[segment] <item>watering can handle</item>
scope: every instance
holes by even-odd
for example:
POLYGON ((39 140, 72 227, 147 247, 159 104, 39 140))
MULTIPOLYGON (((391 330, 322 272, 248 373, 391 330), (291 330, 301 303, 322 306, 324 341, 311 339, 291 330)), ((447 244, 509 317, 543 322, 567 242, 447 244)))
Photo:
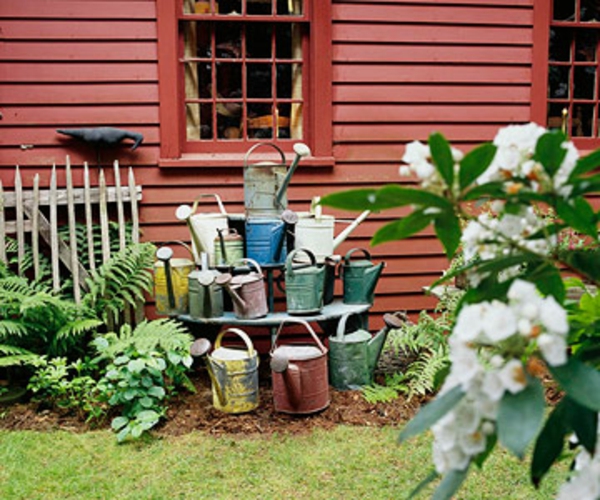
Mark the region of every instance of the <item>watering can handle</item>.
POLYGON ((244 342, 246 346, 249 355, 253 356, 255 351, 251 340, 245 332, 240 329, 236 328, 228 328, 228 329, 221 331, 218 335, 216 339, 214 344, 215 350, 221 347, 221 342, 223 337, 228 333, 233 333, 239 336, 244 342))
POLYGON ((338 323, 336 333, 336 340, 340 341, 344 341, 345 339, 345 331, 347 320, 350 316, 355 315, 359 315, 358 313, 354 312, 350 312, 343 315, 342 315, 338 323))
POLYGON ((165 242, 164 241, 164 245, 173 244, 177 244, 183 246, 189 253, 193 261, 194 257, 193 252, 190 246, 184 242, 179 240, 170 240, 165 242))
POLYGON ((366 249, 362 248, 353 248, 347 252, 344 258, 344 262, 347 264, 350 259, 351 255, 355 252, 359 251, 363 253, 367 260, 371 260, 371 254, 366 249))
MULTIPOLYGON (((310 266, 316 266, 316 259, 314 253, 307 248, 299 248, 293 250, 288 256, 286 260, 286 274, 290 275, 294 274, 293 262, 293 258, 300 252, 305 253, 310 259, 310 266)), ((305 267, 307 266, 302 266, 305 267)))
POLYGON ((220 211, 222 215, 227 215, 227 213, 220 197, 217 193, 210 193, 208 194, 203 194, 199 196, 194 200, 192 208, 192 214, 195 213, 198 207, 199 201, 201 198, 210 197, 215 197, 216 200, 220 211))
MULTIPOLYGON (((268 142, 262 142, 255 145, 248 150, 244 157, 244 163, 243 165, 245 169, 248 165, 248 159, 251 153, 257 149, 262 146, 269 146, 277 150, 281 157, 281 163, 285 165, 285 155, 281 149, 276 145, 272 143, 268 142)), ((261 165, 256 165, 259 166, 261 165)))
POLYGON ((238 261, 246 264, 250 264, 255 267, 256 271, 260 274, 262 274, 262 270, 258 262, 253 259, 249 258, 244 258, 239 261, 238 261))
POLYGON ((274 352, 277 346, 277 341, 283 328, 286 323, 293 323, 300 324, 306 327, 309 332, 317 345, 319 349, 323 354, 327 353, 327 350, 321 342, 316 334, 313 329, 307 321, 297 318, 287 318, 282 321, 277 332, 275 336, 271 350, 271 354, 274 352))

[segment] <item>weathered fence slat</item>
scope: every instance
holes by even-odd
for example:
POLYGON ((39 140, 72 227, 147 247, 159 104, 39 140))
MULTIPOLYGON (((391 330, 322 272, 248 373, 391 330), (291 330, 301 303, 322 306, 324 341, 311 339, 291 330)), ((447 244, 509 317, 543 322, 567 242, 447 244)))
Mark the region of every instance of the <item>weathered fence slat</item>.
POLYGON ((137 196, 135 180, 133 171, 132 167, 129 167, 128 176, 128 181, 129 197, 131 204, 132 235, 132 240, 135 244, 139 242, 139 217, 137 201, 137 196))
POLYGON ((94 250, 93 231, 93 220, 91 196, 90 177, 88 163, 84 162, 84 196, 85 218, 86 231, 87 239, 88 255, 90 270, 95 271, 96 267, 94 250))
POLYGON ((36 280, 40 278, 41 273, 40 264, 39 232, 39 174, 34 175, 33 192, 33 200, 31 222, 32 243, 32 247, 34 271, 34 276, 36 280))
POLYGON ((104 263, 110 259, 110 241, 109 234, 108 213, 106 189, 107 187, 103 168, 101 169, 99 175, 99 181, 100 197, 99 201, 100 217, 101 239, 103 259, 104 263))
POLYGON ((60 290, 59 260, 58 239, 58 230, 57 197, 57 188, 56 165, 53 165, 50 184, 50 239, 51 255, 53 284, 53 288, 56 292, 60 290))
POLYGON ((3 236, 0 239, 0 260, 5 263, 7 263, 6 248, 6 239, 4 235, 7 235, 5 214, 4 205, 4 193, 2 181, 0 179, 0 234, 3 236))
POLYGON ((119 247, 122 251, 126 246, 126 232, 123 199, 121 188, 120 172, 119 165, 118 161, 114 161, 114 171, 115 183, 117 198, 117 216, 119 228, 119 247))
POLYGON ((75 302, 79 304, 81 301, 81 297, 78 267, 79 262, 77 249, 76 226, 75 209, 73 191, 73 184, 71 168, 69 155, 66 159, 66 178, 67 200, 68 223, 69 231, 69 239, 71 262, 71 269, 73 281, 73 295, 75 302))
POLYGON ((23 196, 22 181, 19 168, 17 167, 15 179, 15 192, 17 203, 16 219, 17 233, 17 250, 19 274, 22 274, 23 270, 25 250, 24 231, 24 217, 22 209, 23 203, 23 196))

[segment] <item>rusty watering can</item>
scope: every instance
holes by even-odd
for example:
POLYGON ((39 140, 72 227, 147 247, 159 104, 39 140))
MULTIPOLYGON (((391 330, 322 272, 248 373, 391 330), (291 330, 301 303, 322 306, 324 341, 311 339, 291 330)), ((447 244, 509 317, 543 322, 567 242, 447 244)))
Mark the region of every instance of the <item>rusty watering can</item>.
POLYGON ((209 269, 208 264, 208 256, 204 251, 201 255, 202 265, 201 270, 192 271, 188 276, 189 288, 189 315, 194 318, 202 318, 219 317, 224 313, 222 287, 215 283, 216 277, 221 274, 213 269, 209 269))
POLYGON ((339 245, 367 218, 370 213, 368 210, 364 211, 353 221, 336 237, 334 237, 336 220, 334 216, 322 214, 322 207, 319 205, 320 197, 315 197, 312 202, 310 211, 299 213, 299 218, 295 228, 295 248, 309 248, 315 255, 318 262, 323 262, 328 257, 334 254, 339 245))
POLYGON ((372 304, 374 299, 374 291, 384 266, 384 261, 377 265, 372 264, 370 253, 366 249, 358 248, 353 248, 347 252, 343 260, 341 271, 343 286, 343 302, 347 304, 372 304), (352 260, 352 255, 356 252, 363 252, 365 259, 352 260))
POLYGON ((289 318, 282 322, 277 332, 270 352, 274 403, 275 410, 280 412, 296 414, 305 414, 317 412, 327 407, 330 402, 327 363, 327 350, 320 341, 309 323, 301 319, 289 318), (289 323, 301 324, 309 332, 315 344, 292 344, 278 345, 278 340, 284 326, 289 323))
MULTIPOLYGON (((259 358, 248 335, 242 330, 235 328, 229 328, 219 333, 215 341, 215 348, 207 357, 207 370, 211 380, 213 400, 213 405, 219 410, 229 413, 244 413, 254 410, 259 405, 259 387, 258 372, 259 358), (229 333, 234 334, 241 338, 246 348, 222 347, 222 338, 229 333)), ((191 351, 193 356, 200 356, 206 353, 210 348, 210 342, 206 339, 198 339, 193 343, 191 351)))
POLYGON ((191 233, 192 246, 197 263, 200 263, 200 256, 201 252, 206 252, 209 256, 209 264, 212 268, 216 265, 214 251, 214 242, 218 235, 217 229, 227 228, 229 223, 227 214, 220 197, 215 193, 200 195, 194 202, 192 208, 188 205, 180 205, 177 209, 175 214, 177 219, 181 221, 185 221, 191 233), (200 200, 206 197, 215 197, 220 212, 212 213, 196 213, 198 206, 200 200))
POLYGON ((278 216, 287 206, 286 191, 291 178, 301 158, 311 155, 310 147, 301 143, 294 144, 295 157, 289 169, 285 166, 285 156, 283 152, 277 145, 267 142, 262 142, 255 145, 248 150, 244 158, 244 198, 246 217, 253 217, 278 216), (280 163, 264 161, 249 166, 248 162, 250 155, 262 146, 268 146, 276 150, 279 154, 281 159, 280 163))
MULTIPOLYGON (((156 254, 157 260, 154 265, 154 285, 155 305, 157 314, 172 316, 182 314, 188 313, 188 276, 196 266, 192 260, 185 258, 173 258, 173 251, 171 247, 164 246, 157 249, 156 254)), ((191 249, 185 244, 177 242, 185 247, 191 254, 191 249)))
POLYGON ((400 328, 403 323, 401 313, 388 314, 384 315, 385 326, 373 336, 367 330, 359 329, 350 333, 345 332, 348 317, 355 313, 348 313, 340 317, 335 336, 329 337, 329 379, 332 386, 339 390, 352 390, 373 383, 373 375, 387 336, 390 329, 400 328))
POLYGON ((215 282, 218 286, 223 286, 231 296, 233 303, 234 313, 237 318, 244 319, 254 319, 266 316, 268 313, 268 307, 263 274, 260 265, 255 261, 248 258, 244 258, 237 263, 246 264, 253 267, 257 270, 248 272, 250 273, 233 276, 229 273, 223 273, 216 277, 215 282))
POLYGON ((287 309, 288 314, 315 314, 320 312, 323 306, 323 297, 325 282, 325 275, 326 269, 322 266, 318 266, 314 255, 309 249, 296 249, 291 252, 287 258, 285 268, 285 290, 287 309), (299 253, 304 253, 309 259, 310 263, 294 263, 295 258, 299 253))
POLYGON ((244 241, 242 237, 235 228, 217 228, 218 237, 214 240, 214 246, 215 266, 230 266, 244 257, 244 241))

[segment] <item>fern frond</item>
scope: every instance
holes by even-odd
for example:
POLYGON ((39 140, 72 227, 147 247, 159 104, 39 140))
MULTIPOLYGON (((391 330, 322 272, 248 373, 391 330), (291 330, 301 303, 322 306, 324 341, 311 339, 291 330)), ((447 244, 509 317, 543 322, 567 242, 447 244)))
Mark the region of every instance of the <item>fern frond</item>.
POLYGON ((8 340, 11 337, 22 337, 26 336, 28 332, 26 326, 18 321, 6 319, 0 321, 0 339, 8 340))
POLYGON ((103 324, 99 319, 91 318, 83 318, 66 325, 59 330, 56 336, 57 339, 66 339, 74 337, 78 338, 96 330, 103 324))
POLYGON ((40 357, 25 349, 9 345, 0 344, 0 367, 4 367, 20 365, 32 362, 40 357))

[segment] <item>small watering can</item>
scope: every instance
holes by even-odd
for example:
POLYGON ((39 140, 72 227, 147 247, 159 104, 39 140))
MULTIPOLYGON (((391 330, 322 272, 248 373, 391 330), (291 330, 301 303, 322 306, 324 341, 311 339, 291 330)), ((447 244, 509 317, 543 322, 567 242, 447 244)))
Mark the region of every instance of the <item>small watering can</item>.
POLYGON ((296 249, 291 252, 287 258, 285 268, 285 289, 287 309, 288 314, 315 314, 320 312, 323 306, 323 297, 325 281, 325 267, 317 265, 314 254, 309 249, 296 249), (308 256, 310 263, 294 264, 294 258, 301 252, 308 256))
POLYGON ((234 313, 237 318, 244 319, 254 319, 266 316, 268 313, 268 307, 263 274, 259 264, 256 261, 246 258, 239 261, 243 264, 248 264, 254 266, 256 270, 248 272, 250 273, 233 276, 229 273, 223 273, 216 277, 215 282, 217 285, 222 286, 227 290, 231 297, 233 302, 234 313))
POLYGON ((255 145, 248 150, 244 158, 244 203, 247 217, 277 217, 287 206, 286 192, 290 180, 301 158, 311 154, 310 149, 305 144, 296 143, 293 147, 296 154, 289 169, 285 166, 285 156, 282 150, 273 143, 262 142, 255 145), (276 163, 269 161, 260 162, 253 165, 248 165, 248 160, 251 154, 262 146, 268 146, 276 150, 280 154, 281 163, 276 163))
POLYGON ((332 386, 339 390, 352 390, 373 383, 373 375, 387 336, 390 329, 400 328, 403 323, 402 316, 398 313, 384 315, 385 326, 373 336, 367 331, 363 329, 359 329, 351 333, 345 333, 347 320, 349 316, 357 313, 348 313, 340 318, 337 328, 336 335, 329 338, 329 379, 332 386))
MULTIPOLYGON (((207 357, 207 370, 211 380, 213 400, 214 407, 224 412, 231 413, 243 413, 251 411, 258 407, 259 403, 258 356, 248 335, 242 330, 235 328, 229 328, 219 333, 215 341, 215 348, 207 357), (221 346, 223 337, 229 333, 234 334, 241 338, 245 345, 245 349, 221 346)), ((198 339, 193 344, 191 350, 193 356, 202 356, 210 349, 210 342, 206 339, 198 339)))
POLYGON ((353 221, 336 237, 334 236, 336 220, 334 216, 322 214, 322 208, 319 204, 320 197, 315 197, 312 202, 310 211, 300 213, 298 221, 295 228, 295 248, 309 248, 315 255, 318 262, 323 262, 328 257, 334 254, 339 245, 367 218, 370 213, 368 210, 363 212, 353 221))
POLYGON ((188 205, 180 205, 176 211, 176 218, 181 221, 185 221, 191 233, 192 245, 196 262, 200 264, 200 256, 201 252, 206 252, 209 256, 209 265, 212 267, 216 266, 214 252, 214 241, 218 236, 217 229, 228 228, 228 216, 221 200, 218 194, 213 193, 200 195, 194 202, 192 208, 188 205), (200 199, 211 196, 216 198, 219 210, 219 213, 196 213, 200 199))
POLYGON ((343 302, 347 304, 372 304, 374 299, 374 291, 379 278, 385 264, 384 261, 377 265, 372 264, 370 253, 366 249, 354 248, 347 252, 343 260, 341 271, 343 284, 343 302), (352 254, 358 251, 363 253, 366 258, 358 260, 351 260, 352 254))
POLYGON ((220 273, 213 269, 208 269, 208 258, 207 254, 203 252, 201 256, 202 264, 202 269, 191 272, 188 276, 189 288, 189 315, 193 318, 205 318, 218 317, 222 316, 224 311, 223 304, 223 300, 222 287, 215 283, 216 278, 220 273))
POLYGON ((214 240, 214 248, 215 266, 223 266, 232 265, 244 257, 244 244, 243 237, 233 228, 217 228, 218 237, 214 240))
POLYGON ((285 262, 287 255, 287 249, 286 240, 289 229, 298 219, 296 213, 290 210, 285 210, 280 217, 275 218, 271 217, 259 217, 247 218, 245 223, 247 256, 262 265, 267 265, 280 264, 285 262))
POLYGON ((289 318, 282 322, 275 337, 271 351, 271 363, 274 406, 276 411, 294 414, 304 414, 313 413, 324 409, 330 404, 327 363, 327 351, 307 321, 289 318), (302 325, 307 329, 314 341, 314 345, 293 344, 277 345, 283 327, 287 323, 294 323, 302 325))
MULTIPOLYGON (((156 254, 157 261, 154 265, 154 289, 156 313, 160 315, 166 315, 171 316, 188 313, 188 275, 194 270, 195 265, 192 260, 185 258, 173 258, 173 251, 169 246, 164 246, 157 249, 156 254)), ((191 252, 188 246, 181 243, 184 246, 191 252)))

